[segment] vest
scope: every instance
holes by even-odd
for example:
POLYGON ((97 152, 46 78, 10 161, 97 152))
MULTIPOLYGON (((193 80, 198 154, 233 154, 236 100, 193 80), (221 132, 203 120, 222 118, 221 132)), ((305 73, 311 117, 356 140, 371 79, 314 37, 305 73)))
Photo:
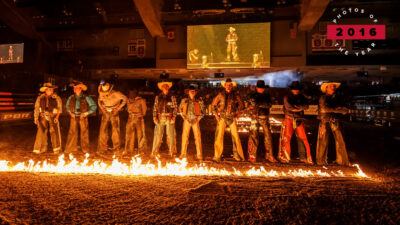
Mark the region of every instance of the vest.
MULTIPOLYGON (((84 94, 83 93, 80 99, 79 98, 80 106, 80 113, 84 113, 88 111, 89 106, 86 100, 86 95, 84 94)), ((76 102, 76 98, 74 94, 73 96, 72 94, 69 106, 70 108, 70 112, 74 113, 75 111, 76 102)))
POLYGON ((58 109, 57 105, 57 101, 54 95, 49 97, 48 100, 48 104, 46 107, 46 95, 42 95, 44 96, 40 99, 40 112, 48 112, 53 113, 54 109, 58 109))
MULTIPOLYGON (((194 115, 196 116, 200 116, 201 114, 201 109, 200 104, 198 100, 195 100, 194 103, 194 115)), ((187 115, 189 100, 190 99, 186 98, 184 100, 184 104, 182 112, 182 115, 185 116, 187 115)))
POLYGON ((161 113, 173 113, 174 109, 171 104, 172 104, 172 100, 174 96, 168 94, 164 100, 162 92, 159 96, 158 94, 158 112, 161 113), (164 107, 165 107, 165 111, 163 112, 164 107))

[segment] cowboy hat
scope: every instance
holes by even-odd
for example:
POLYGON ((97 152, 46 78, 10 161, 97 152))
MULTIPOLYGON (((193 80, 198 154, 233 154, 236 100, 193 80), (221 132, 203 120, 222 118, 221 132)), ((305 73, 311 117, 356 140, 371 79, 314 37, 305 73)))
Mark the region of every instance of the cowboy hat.
POLYGON ((326 82, 322 84, 321 87, 321 91, 324 93, 326 93, 326 90, 329 85, 335 85, 336 89, 337 88, 341 85, 341 83, 335 82, 326 82))
POLYGON ((303 87, 300 83, 299 81, 293 81, 291 85, 287 86, 290 88, 288 89, 295 90, 302 90, 303 88, 303 87))
POLYGON ((266 86, 264 80, 258 80, 256 84, 256 88, 269 88, 269 87, 267 84, 266 86))
POLYGON ((105 84, 100 84, 98 87, 98 92, 101 94, 107 93, 111 91, 113 89, 113 85, 112 85, 108 83, 103 83, 105 84))
POLYGON ((81 82, 79 81, 75 81, 71 83, 70 86, 75 87, 79 87, 84 91, 88 90, 87 89, 87 86, 81 82))
POLYGON ((189 87, 184 90, 184 93, 187 94, 190 92, 188 91, 194 90, 197 94, 198 90, 199 92, 198 85, 194 84, 190 84, 189 87))
POLYGON ((40 92, 45 92, 46 90, 46 89, 50 88, 54 88, 52 89, 57 88, 59 87, 57 86, 56 86, 51 83, 44 83, 42 87, 40 88, 40 92))
POLYGON ((235 31, 236 29, 233 27, 229 27, 229 29, 227 30, 231 31, 231 30, 235 31))
POLYGON ((159 89, 162 90, 162 88, 164 85, 168 85, 169 87, 170 88, 171 88, 173 84, 171 83, 173 82, 169 82, 161 81, 163 82, 158 82, 157 84, 159 89))
POLYGON ((226 81, 221 81, 221 86, 225 87, 225 84, 228 83, 232 83, 233 87, 236 87, 237 85, 236 81, 232 81, 231 78, 227 78, 226 81))

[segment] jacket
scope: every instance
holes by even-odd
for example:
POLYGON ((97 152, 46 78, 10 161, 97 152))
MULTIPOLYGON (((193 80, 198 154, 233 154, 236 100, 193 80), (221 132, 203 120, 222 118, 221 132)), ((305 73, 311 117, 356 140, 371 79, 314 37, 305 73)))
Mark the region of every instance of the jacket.
POLYGON ((235 91, 231 91, 229 94, 224 91, 218 94, 213 100, 212 105, 211 103, 213 113, 214 115, 221 114, 219 115, 226 117, 224 116, 231 117, 231 116, 235 117, 240 113, 243 108, 243 103, 240 97, 235 91))

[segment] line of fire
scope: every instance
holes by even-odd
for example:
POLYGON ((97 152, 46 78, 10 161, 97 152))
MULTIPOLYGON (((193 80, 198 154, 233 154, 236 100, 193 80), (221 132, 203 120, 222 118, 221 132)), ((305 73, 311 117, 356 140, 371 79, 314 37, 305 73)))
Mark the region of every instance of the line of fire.
POLYGON ((0 224, 400 224, 400 74, 400 4, 395 0, 202 0, 88 0, 84 1, 16 0, 0 0, 0 224))

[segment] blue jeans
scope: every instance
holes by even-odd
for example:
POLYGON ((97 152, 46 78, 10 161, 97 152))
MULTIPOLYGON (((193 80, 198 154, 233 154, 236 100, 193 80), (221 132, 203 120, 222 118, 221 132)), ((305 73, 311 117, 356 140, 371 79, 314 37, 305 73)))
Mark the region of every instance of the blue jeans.
POLYGON ((159 122, 155 124, 154 134, 152 151, 152 155, 153 155, 157 154, 162 143, 163 135, 164 135, 164 131, 166 128, 167 138, 167 143, 169 150, 169 154, 172 155, 176 153, 176 137, 175 124, 170 118, 162 117, 159 120, 159 122))

